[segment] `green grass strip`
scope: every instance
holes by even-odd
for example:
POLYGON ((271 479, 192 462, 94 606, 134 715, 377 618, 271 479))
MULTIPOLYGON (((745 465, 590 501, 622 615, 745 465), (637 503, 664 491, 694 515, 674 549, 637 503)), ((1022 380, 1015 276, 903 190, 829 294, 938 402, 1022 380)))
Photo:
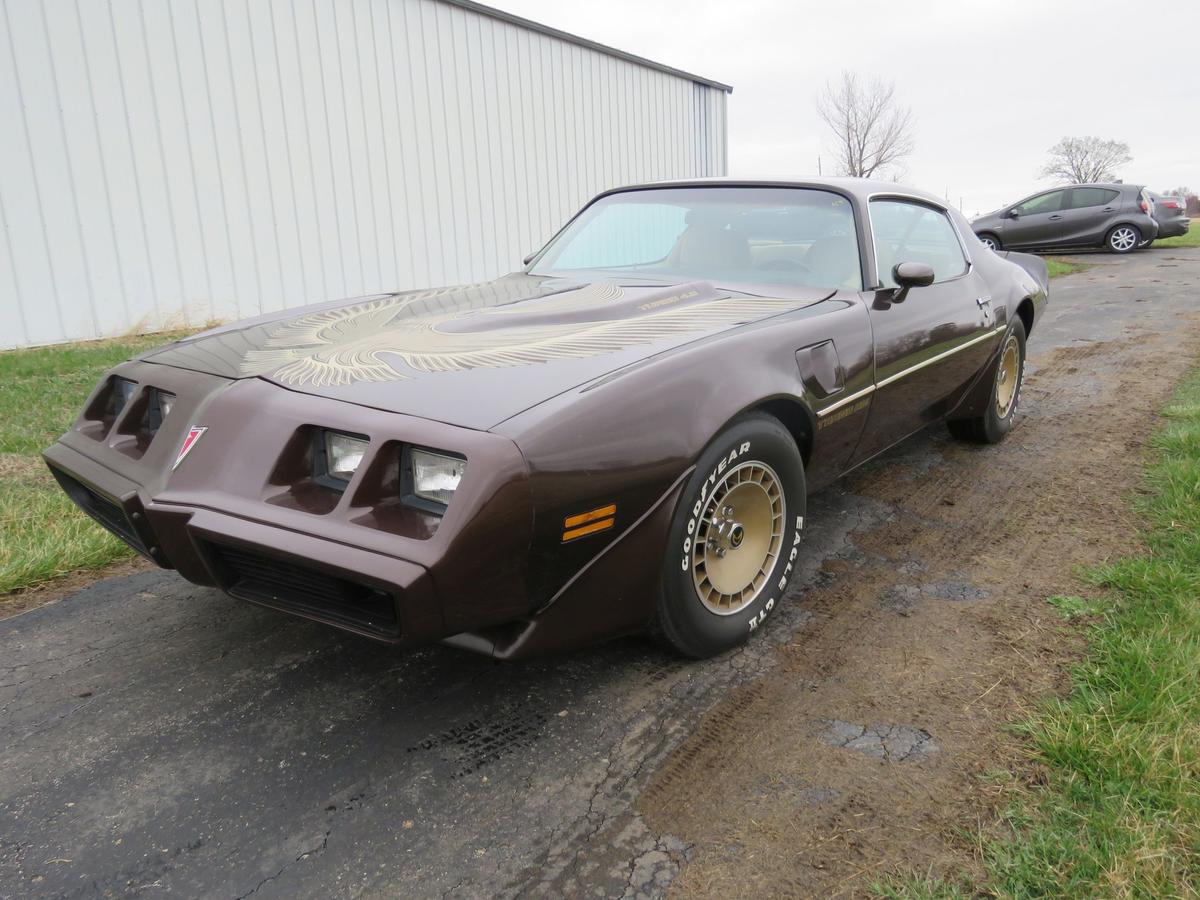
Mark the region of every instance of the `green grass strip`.
POLYGON ((76 570, 98 568, 132 555, 132 551, 74 507, 57 486, 38 455, 70 427, 89 393, 106 370, 138 353, 179 337, 181 333, 157 334, 0 353, 0 594, 27 588, 76 570))

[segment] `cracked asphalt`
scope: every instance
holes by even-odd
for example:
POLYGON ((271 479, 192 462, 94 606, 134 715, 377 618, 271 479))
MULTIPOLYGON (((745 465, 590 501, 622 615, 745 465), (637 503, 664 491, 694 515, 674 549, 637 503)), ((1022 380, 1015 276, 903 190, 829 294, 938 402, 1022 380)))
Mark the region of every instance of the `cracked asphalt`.
MULTIPOLYGON (((503 664, 440 646, 402 653, 193 587, 170 573, 148 572, 97 583, 59 602, 0 623, 0 897, 185 896, 223 897, 662 896, 691 852, 677 837, 650 829, 633 808, 639 793, 700 720, 731 689, 760 677, 777 663, 774 649, 806 626, 802 593, 825 577, 823 563, 852 551, 851 533, 888 517, 889 507, 834 486, 811 499, 804 560, 793 594, 750 647, 701 664, 681 661, 645 639, 628 639, 559 658, 503 664)), ((1049 311, 1030 344, 1030 370, 1053 349, 1122 336, 1133 323, 1168 334, 1176 317, 1193 311, 1194 297, 1174 285, 1200 276, 1200 256, 1194 251, 1151 250, 1128 257, 1088 256, 1092 271, 1056 282, 1049 311)), ((860 723, 824 722, 826 741, 898 762, 937 750, 936 736, 903 722, 860 723)), ((951 602, 972 599, 970 586, 951 581, 925 584, 916 592, 951 602)), ((929 438, 917 436, 900 450, 910 462, 929 438)), ((802 787, 820 804, 830 793, 818 785, 802 787)), ((917 598, 897 595, 879 600, 902 608, 917 598)))

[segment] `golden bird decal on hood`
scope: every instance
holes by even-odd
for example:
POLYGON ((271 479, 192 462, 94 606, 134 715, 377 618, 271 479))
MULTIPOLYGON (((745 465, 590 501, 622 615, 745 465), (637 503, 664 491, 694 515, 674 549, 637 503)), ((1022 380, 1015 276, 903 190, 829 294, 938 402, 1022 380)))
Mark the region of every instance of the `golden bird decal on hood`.
POLYGON ((319 387, 402 380, 413 374, 518 366, 611 353, 632 345, 646 345, 683 333, 708 331, 788 311, 797 305, 792 300, 732 297, 705 283, 677 286, 629 297, 618 283, 598 282, 502 305, 466 311, 430 309, 433 292, 388 296, 302 316, 270 329, 261 349, 247 351, 241 363, 241 375, 250 376, 271 373, 275 380, 290 385, 319 387))

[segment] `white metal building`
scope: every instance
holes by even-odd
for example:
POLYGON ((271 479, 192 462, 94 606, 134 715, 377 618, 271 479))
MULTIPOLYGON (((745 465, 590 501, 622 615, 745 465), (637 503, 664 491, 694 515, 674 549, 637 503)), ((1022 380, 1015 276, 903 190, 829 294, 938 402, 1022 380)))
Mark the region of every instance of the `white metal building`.
POLYGON ((652 179, 726 174, 726 86, 462 0, 0 0, 0 349, 226 320, 340 296, 482 280, 512 270, 590 196, 612 185, 652 179))

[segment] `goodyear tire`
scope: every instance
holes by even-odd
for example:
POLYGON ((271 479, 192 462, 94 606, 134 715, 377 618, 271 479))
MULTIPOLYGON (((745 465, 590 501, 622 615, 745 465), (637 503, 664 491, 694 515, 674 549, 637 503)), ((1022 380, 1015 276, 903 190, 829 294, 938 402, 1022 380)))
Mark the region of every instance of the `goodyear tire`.
POLYGON ((954 437, 974 443, 999 443, 1011 429, 1019 403, 1025 365, 1026 349, 1026 336, 1024 322, 1017 317, 1005 334, 992 376, 992 391, 984 414, 974 418, 948 421, 949 430, 954 437))
POLYGON ((732 422, 701 455, 679 501, 671 527, 657 611, 657 630, 682 654, 696 658, 709 657, 744 643, 779 605, 796 568, 806 500, 804 469, 795 441, 778 420, 764 414, 749 414, 732 422))

